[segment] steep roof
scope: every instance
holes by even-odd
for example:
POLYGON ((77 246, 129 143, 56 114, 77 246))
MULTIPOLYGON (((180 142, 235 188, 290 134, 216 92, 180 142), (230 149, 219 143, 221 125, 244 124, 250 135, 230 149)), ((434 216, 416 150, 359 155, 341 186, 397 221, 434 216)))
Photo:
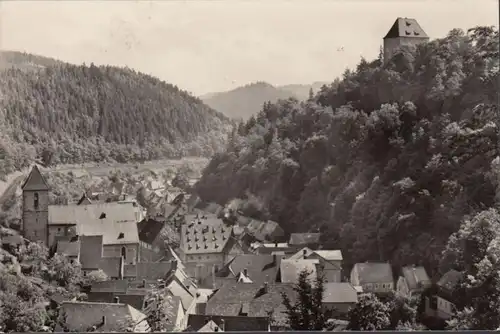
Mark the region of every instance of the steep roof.
POLYGON ((49 187, 45 179, 41 173, 37 165, 34 165, 30 173, 21 187, 23 191, 48 191, 49 187))
POLYGON ((423 282, 430 281, 430 279, 424 267, 420 266, 416 267, 411 266, 407 266, 402 268, 402 273, 407 283, 410 290, 416 289, 419 288, 419 284, 423 282))
POLYGON ((49 225, 73 224, 77 226, 78 235, 94 236, 92 235, 103 235, 103 245, 118 244, 124 244, 139 243, 136 218, 135 209, 132 205, 125 205, 117 203, 95 203, 97 204, 79 205, 53 205, 49 206, 49 225))
POLYGON ((319 241, 321 234, 319 233, 292 233, 290 237, 289 244, 294 246, 298 246, 311 244, 315 244, 319 243, 319 241))
POLYGON ((172 270, 173 266, 171 261, 166 261, 162 262, 141 262, 134 264, 128 264, 124 265, 124 271, 128 274, 124 275, 128 277, 133 277, 139 280, 144 279, 151 280, 164 279, 169 273, 172 270))
POLYGON ((284 236, 284 231, 279 225, 279 224, 273 221, 268 221, 266 222, 253 219, 245 226, 246 231, 256 238, 257 240, 262 241, 271 240, 276 237, 280 237, 284 236))
POLYGON ((276 282, 276 280, 280 266, 281 258, 280 256, 266 255, 245 254, 243 255, 237 255, 228 265, 229 272, 227 276, 235 278, 246 269, 247 271, 247 276, 254 284, 262 284, 266 282, 271 283, 276 282))
POLYGON ((301 259, 297 260, 291 259, 285 259, 281 261, 280 269, 281 275, 281 282, 286 283, 297 283, 300 274, 304 269, 310 272, 309 278, 314 280, 317 276, 317 265, 319 265, 319 260, 315 259, 301 259))
POLYGON ((357 303, 358 299, 357 292, 354 288, 350 283, 339 283, 333 282, 331 283, 324 283, 324 287, 323 302, 326 303, 357 303))
POLYGON ((212 323, 218 326, 220 331, 222 331, 221 327, 224 323, 225 332, 244 331, 267 331, 269 326, 269 319, 266 317, 233 316, 203 315, 199 314, 189 314, 187 323, 189 331, 205 332, 208 326, 214 331, 214 325, 206 326, 212 323))
MULTIPOLYGON (((149 332, 150 329, 146 321, 140 321, 146 318, 144 314, 136 309, 128 305, 119 303, 102 303, 80 302, 62 302, 61 307, 65 326, 72 331, 86 332, 93 326, 97 326, 99 331, 118 331, 123 332, 130 322, 137 324, 134 332, 149 332), (105 317, 105 324, 103 324, 103 317, 105 317)), ((64 331, 58 323, 56 331, 60 332, 64 331)))
POLYGON ((408 18, 404 18, 398 17, 388 32, 384 39, 393 38, 403 37, 422 38, 428 38, 428 36, 415 19, 408 18))
POLYGON ((139 240, 148 244, 152 244, 156 239, 160 233, 164 225, 164 223, 157 221, 153 219, 149 218, 144 220, 137 224, 139 232, 139 240))
POLYGON ((144 302, 146 298, 146 294, 121 294, 110 292, 94 292, 90 291, 92 292, 87 293, 88 298, 87 299, 88 302, 111 303, 113 303, 115 297, 118 297, 120 303, 129 305, 133 307, 138 310, 142 310, 144 306, 144 302))
POLYGON ((313 252, 319 255, 317 256, 319 256, 328 261, 341 261, 343 258, 341 250, 317 250, 313 252))
POLYGON ((456 287, 463 276, 464 275, 460 272, 452 269, 444 274, 441 278, 437 283, 438 286, 447 290, 452 291, 456 287))
POLYGON ((389 263, 372 263, 368 262, 366 263, 356 263, 354 267, 357 268, 358 275, 360 284, 373 283, 383 283, 392 282, 393 278, 392 269, 389 263))
POLYGON ((85 205, 92 204, 91 200, 88 197, 86 192, 84 192, 82 196, 77 203, 77 205, 85 205))
POLYGON ((219 253, 223 251, 229 239, 232 235, 232 227, 225 225, 220 219, 214 218, 208 218, 206 219, 198 219, 184 224, 181 228, 181 238, 180 247, 185 254, 219 253))
POLYGON ((283 304, 282 293, 288 294, 293 304, 297 296, 293 289, 294 285, 280 283, 264 285, 252 283, 242 283, 232 282, 224 285, 208 300, 206 310, 206 315, 216 315, 224 317, 229 316, 237 316, 244 307, 248 317, 267 317, 271 312, 273 315, 273 319, 280 323, 286 321, 287 317, 285 313, 286 309, 283 304))

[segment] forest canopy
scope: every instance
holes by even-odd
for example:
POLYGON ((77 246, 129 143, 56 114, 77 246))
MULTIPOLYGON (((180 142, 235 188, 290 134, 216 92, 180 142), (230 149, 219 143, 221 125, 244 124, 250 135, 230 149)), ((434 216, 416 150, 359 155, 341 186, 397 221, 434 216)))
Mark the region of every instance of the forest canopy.
POLYGON ((214 156, 197 186, 197 190, 202 199, 223 204, 235 198, 257 198, 263 210, 260 214, 277 221, 289 232, 322 231, 324 247, 342 248, 347 266, 359 261, 389 261, 396 267, 410 264, 425 265, 432 275, 438 271, 441 255, 450 235, 458 230, 463 219, 500 204, 500 180, 498 92, 499 36, 494 27, 477 27, 466 32, 455 28, 445 37, 414 47, 403 48, 385 63, 382 58, 371 61, 362 59, 355 69, 345 71, 342 78, 327 86, 306 102, 291 99, 272 104, 266 103, 258 115, 241 124, 232 132, 226 151, 214 156))
POLYGON ((209 156, 223 148, 232 125, 232 121, 207 106, 200 100, 174 86, 153 77, 130 69, 110 66, 77 66, 38 56, 13 52, 3 52, 0 81, 0 175, 21 168, 38 158, 45 164, 95 162, 110 160, 120 162, 139 161, 188 156, 209 156))

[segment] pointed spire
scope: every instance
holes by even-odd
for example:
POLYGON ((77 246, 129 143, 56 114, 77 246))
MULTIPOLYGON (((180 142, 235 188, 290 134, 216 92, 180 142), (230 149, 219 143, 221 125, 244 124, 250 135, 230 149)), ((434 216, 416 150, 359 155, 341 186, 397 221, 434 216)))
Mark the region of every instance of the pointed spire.
POLYGON ((25 191, 48 191, 49 187, 45 179, 41 173, 37 165, 34 165, 30 173, 25 181, 22 186, 22 190, 25 191))

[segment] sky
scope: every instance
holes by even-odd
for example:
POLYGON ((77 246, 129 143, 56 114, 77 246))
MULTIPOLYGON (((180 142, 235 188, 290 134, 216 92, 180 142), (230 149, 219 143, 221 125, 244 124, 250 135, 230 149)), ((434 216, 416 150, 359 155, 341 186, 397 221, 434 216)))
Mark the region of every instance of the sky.
POLYGON ((125 1, 102 0, 98 1, 1 1, 0 6, 0 48, 4 50, 17 50, 55 58, 75 64, 89 63, 126 66, 158 77, 196 95, 227 90, 256 81, 265 81, 274 85, 295 84, 308 84, 318 81, 332 81, 347 68, 356 66, 362 56, 368 59, 377 58, 383 38, 397 17, 415 18, 431 38, 442 38, 453 28, 467 29, 479 25, 493 25, 498 27, 499 17, 498 0, 281 0, 125 1))

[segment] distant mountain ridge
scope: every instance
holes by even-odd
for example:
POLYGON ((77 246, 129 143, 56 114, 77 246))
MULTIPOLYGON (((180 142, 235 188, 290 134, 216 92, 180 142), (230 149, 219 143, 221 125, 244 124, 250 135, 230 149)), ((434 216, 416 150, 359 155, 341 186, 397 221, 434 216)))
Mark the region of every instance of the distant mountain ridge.
POLYGON ((310 85, 304 84, 292 84, 280 86, 274 86, 266 82, 261 81, 242 86, 226 92, 210 93, 204 95, 200 97, 207 105, 231 118, 243 119, 247 119, 254 115, 260 111, 264 103, 269 101, 274 103, 281 99, 285 99, 293 97, 299 100, 307 100, 311 87, 315 93, 324 85, 328 85, 330 83, 322 82, 316 82, 310 85))

